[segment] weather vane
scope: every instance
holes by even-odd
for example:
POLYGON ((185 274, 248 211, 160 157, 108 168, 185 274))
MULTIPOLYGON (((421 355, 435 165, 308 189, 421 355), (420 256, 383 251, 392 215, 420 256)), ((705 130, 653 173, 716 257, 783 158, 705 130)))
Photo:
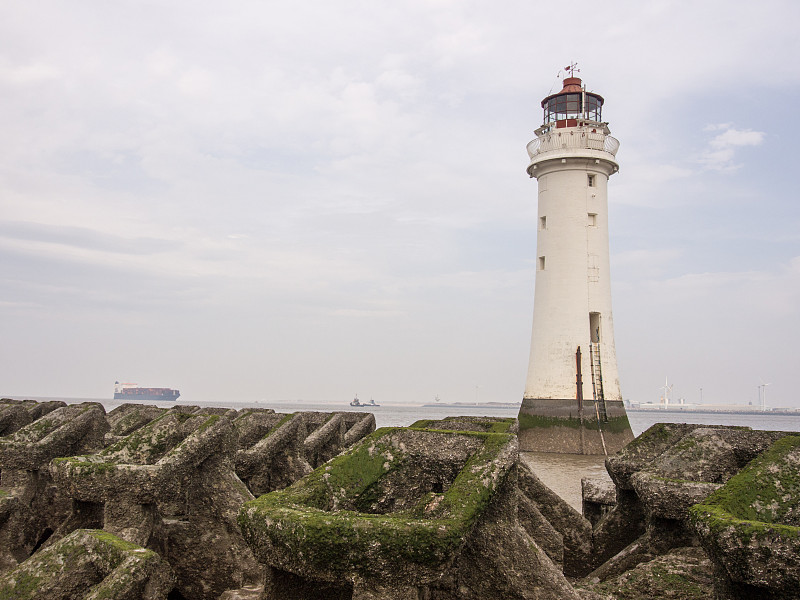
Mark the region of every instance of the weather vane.
POLYGON ((580 72, 580 69, 577 68, 577 63, 575 62, 571 62, 569 66, 565 67, 564 70, 570 74, 570 76, 574 77, 576 73, 580 72))

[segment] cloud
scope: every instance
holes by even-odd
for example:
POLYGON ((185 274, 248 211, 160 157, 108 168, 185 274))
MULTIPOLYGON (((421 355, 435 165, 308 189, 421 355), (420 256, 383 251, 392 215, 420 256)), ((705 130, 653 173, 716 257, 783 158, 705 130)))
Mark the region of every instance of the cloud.
POLYGON ((707 148, 701 156, 700 161, 707 169, 722 171, 727 171, 738 169, 741 165, 734 162, 735 155, 739 148, 751 146, 758 146, 762 144, 766 136, 764 132, 749 130, 751 129, 741 130, 736 129, 730 123, 712 124, 705 127, 704 131, 722 131, 709 141, 707 148))

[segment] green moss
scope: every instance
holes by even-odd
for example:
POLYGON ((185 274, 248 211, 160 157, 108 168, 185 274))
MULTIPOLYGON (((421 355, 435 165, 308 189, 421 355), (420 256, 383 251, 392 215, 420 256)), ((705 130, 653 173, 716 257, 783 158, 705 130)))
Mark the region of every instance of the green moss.
POLYGON ((495 422, 491 425, 490 432, 495 433, 507 433, 510 429, 515 423, 517 419, 511 418, 500 421, 495 422))
MULTIPOLYGON (((72 570, 78 561, 87 554, 86 548, 79 542, 67 538, 47 551, 37 554, 21 564, 15 569, 0 578, 0 600, 37 600, 41 598, 40 587, 51 578, 64 572, 72 570)), ((76 537, 80 534, 70 534, 76 537)))
POLYGON ((176 416, 177 420, 181 423, 185 423, 188 420, 197 416, 199 416, 193 413, 176 412, 176 416))
MULTIPOLYGON (((135 543, 129 542, 103 530, 95 529, 97 530, 87 530, 88 534, 96 539, 103 544, 115 549, 120 552, 127 552, 141 549, 141 547, 135 543)), ((152 551, 148 550, 145 552, 154 554, 152 551)))
POLYGON ((212 415, 205 421, 199 425, 196 431, 198 432, 202 432, 212 426, 219 421, 222 417, 218 415, 212 415))
POLYGON ((86 455, 82 456, 57 458, 52 461, 55 465, 66 465, 72 475, 85 476, 96 476, 115 471, 117 466, 113 463, 98 461, 98 455, 86 455))
POLYGON ((345 573, 354 570, 364 575, 370 575, 385 567, 378 559, 403 560, 433 568, 447 560, 463 542, 469 529, 491 499, 500 473, 492 471, 493 460, 512 439, 512 435, 472 432, 451 432, 452 435, 479 437, 483 442, 482 447, 467 461, 433 513, 423 518, 418 508, 434 497, 430 494, 417 503, 416 509, 384 514, 369 514, 348 510, 329 510, 335 502, 345 500, 357 506, 367 506, 377 500, 376 483, 391 471, 398 468, 405 458, 393 435, 402 431, 398 428, 381 428, 354 447, 288 488, 264 495, 246 504, 240 512, 239 523, 252 546, 258 547, 262 540, 269 539, 269 545, 327 572, 345 573))
POLYGON ((787 436, 778 440, 768 449, 728 481, 726 485, 704 501, 703 505, 718 506, 738 519, 772 522, 781 519, 791 507, 796 506, 800 493, 800 473, 795 465, 786 462, 787 453, 800 451, 800 436, 787 436))
POLYGON ((45 578, 42 576, 38 576, 26 573, 22 573, 15 577, 13 582, 8 582, 0 581, 0 600, 23 600, 36 598, 36 594, 41 582, 45 578))
POLYGON ((20 430, 21 435, 27 438, 32 438, 37 440, 42 438, 59 425, 44 416, 31 423, 20 430))
POLYGON ((445 431, 466 431, 462 428, 457 429, 447 426, 448 422, 463 424, 473 424, 475 427, 474 431, 487 431, 493 433, 507 433, 516 422, 516 418, 508 418, 497 420, 491 418, 473 417, 449 417, 439 420, 426 419, 417 421, 410 426, 411 429, 427 429, 445 431))
MULTIPOLYGON (((577 414, 566 417, 551 417, 531 414, 521 411, 519 415, 519 426, 520 430, 543 428, 562 427, 567 427, 575 429, 583 428, 587 430, 596 431, 600 430, 596 417, 592 414, 585 414, 582 422, 578 417, 577 414)), ((603 432, 622 433, 630 429, 630 425, 626 415, 612 417, 602 424, 603 432)))
POLYGON ((294 417, 295 413, 291 413, 285 415, 261 438, 264 439, 268 437, 277 431, 281 427, 294 417))
MULTIPOLYGON (((128 589, 133 577, 133 570, 144 561, 161 561, 157 554, 101 530, 79 530, 47 549, 36 554, 0 580, 0 600, 32 600, 42 597, 43 586, 62 574, 72 572, 81 562, 88 561, 94 564, 97 578, 102 580, 92 592, 102 598, 118 598, 120 593, 128 589), (136 551, 136 560, 120 570, 132 551, 136 551), (87 536, 94 539, 97 543, 87 540, 87 536)), ((94 582, 86 582, 90 587, 94 582)))
POLYGON ((797 500, 800 496, 800 474, 789 455, 793 455, 795 461, 800 450, 800 436, 789 435, 780 439, 733 477, 722 487, 700 503, 690 508, 690 516, 695 523, 702 523, 716 535, 731 528, 746 542, 754 536, 760 537, 777 535, 790 538, 800 538, 800 527, 782 522, 797 505, 797 500))
POLYGON ((651 563, 647 565, 642 565, 627 572, 622 576, 588 587, 594 592, 605 595, 609 595, 619 600, 639 600, 646 597, 655 598, 673 598, 677 600, 706 600, 712 590, 707 573, 701 568, 689 566, 687 571, 679 572, 664 565, 651 563))

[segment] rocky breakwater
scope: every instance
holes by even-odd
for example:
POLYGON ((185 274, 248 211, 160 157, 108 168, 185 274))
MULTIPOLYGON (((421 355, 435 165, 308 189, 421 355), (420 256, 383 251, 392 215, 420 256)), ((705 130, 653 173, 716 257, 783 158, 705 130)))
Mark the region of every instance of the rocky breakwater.
POLYGON ((518 456, 516 419, 464 417, 419 421, 408 428, 376 428, 371 414, 310 412, 279 415, 271 410, 124 405, 107 414, 101 405, 0 401, 0 599, 51 599, 244 600, 447 600, 510 599, 565 600, 795 598, 800 587, 800 435, 738 428, 673 424, 657 424, 605 462, 612 483, 583 481, 583 516, 546 487, 518 456))
MULTIPOLYGON (((593 528, 593 549, 596 569, 578 584, 585 598, 642 598, 665 597, 684 599, 715 597, 720 598, 771 598, 798 597, 777 595, 764 584, 755 595, 723 595, 724 582, 733 579, 744 581, 740 573, 732 575, 723 565, 729 550, 721 551, 727 530, 714 520, 730 509, 740 519, 759 504, 759 493, 755 491, 749 496, 732 494, 730 490, 748 473, 759 472, 764 489, 785 489, 782 498, 784 510, 775 512, 774 518, 800 510, 800 490, 790 488, 781 473, 797 472, 796 458, 778 459, 775 448, 783 448, 792 438, 785 432, 758 431, 742 428, 659 423, 650 428, 620 452, 606 460, 606 466, 616 489, 616 505, 608 508, 608 490, 584 482, 584 504, 596 516, 602 513, 593 528)), ((800 556, 796 552, 783 555, 788 559, 774 569, 785 577, 798 570, 800 556)), ((739 565, 744 564, 758 553, 754 553, 745 560, 739 554, 739 565)))
POLYGON ((781 439, 729 480, 727 484, 690 509, 690 519, 703 547, 711 558, 715 569, 715 589, 718 600, 731 600, 743 598, 787 599, 800 597, 800 462, 800 436, 789 436, 781 439))
POLYGON ((245 537, 259 561, 268 566, 264 598, 289 599, 469 599, 500 598, 579 599, 562 570, 566 534, 584 531, 583 545, 589 551, 591 529, 585 520, 555 495, 540 496, 535 492, 546 489, 518 458, 515 420, 462 417, 437 421, 421 421, 408 428, 383 428, 286 489, 261 496, 243 507, 238 518, 245 537), (548 512, 563 517, 554 525, 542 515, 548 512))
POLYGON ((261 589, 263 572, 235 521, 240 506, 255 497, 237 473, 237 457, 273 435, 283 438, 282 428, 291 421, 298 442, 261 456, 260 472, 269 471, 274 485, 287 485, 311 470, 311 464, 342 449, 375 428, 373 415, 344 416, 339 413, 299 413, 284 416, 269 410, 237 410, 179 405, 169 410, 146 405, 124 405, 107 414, 100 404, 59 405, 3 401, 0 405, 0 424, 7 423, 0 445, 0 598, 82 598, 215 599, 231 588, 261 589), (285 465, 305 463, 305 468, 286 471, 285 465), (15 414, 4 420, 4 408, 15 414))

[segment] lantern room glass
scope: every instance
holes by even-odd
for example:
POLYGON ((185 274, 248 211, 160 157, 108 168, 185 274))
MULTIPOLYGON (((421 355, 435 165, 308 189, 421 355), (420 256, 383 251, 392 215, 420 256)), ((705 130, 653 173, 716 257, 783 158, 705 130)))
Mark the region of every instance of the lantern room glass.
POLYGON ((597 122, 602 122, 602 98, 589 93, 585 94, 586 106, 584 111, 582 104, 582 93, 567 93, 556 95, 548 99, 544 107, 544 123, 547 124, 558 121, 569 119, 585 119, 597 122))

